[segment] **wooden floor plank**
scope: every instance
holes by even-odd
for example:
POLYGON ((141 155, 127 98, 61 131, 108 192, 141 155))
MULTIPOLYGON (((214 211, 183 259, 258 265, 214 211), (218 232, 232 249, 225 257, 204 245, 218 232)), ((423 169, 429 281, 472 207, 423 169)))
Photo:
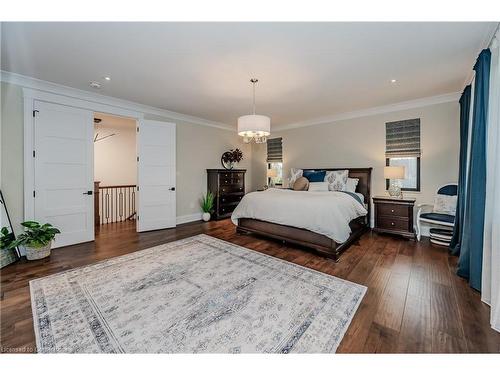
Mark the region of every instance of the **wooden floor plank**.
POLYGON ((383 353, 406 352, 413 353, 440 352, 500 352, 500 334, 489 327, 489 307, 481 302, 479 294, 468 287, 467 283, 455 274, 456 258, 449 255, 447 249, 433 246, 425 239, 421 242, 408 241, 397 237, 366 233, 342 255, 338 263, 320 256, 309 250, 256 236, 236 234, 234 225, 228 220, 190 223, 171 229, 142 233, 134 232, 134 221, 101 226, 96 241, 54 250, 50 258, 31 262, 20 261, 1 270, 0 337, 2 352, 34 352, 35 344, 28 283, 30 279, 41 277, 202 233, 210 235, 262 253, 282 259, 367 286, 367 292, 338 349, 339 353, 383 353))
MULTIPOLYGON (((432 336, 431 313, 431 295, 430 266, 426 264, 422 246, 417 245, 413 245, 413 253, 410 277, 408 287, 405 305, 404 315, 397 347, 398 352, 407 353, 428 353, 432 352, 432 336)), ((406 251, 405 254, 410 254, 406 251)))
POLYGON ((463 329, 459 312, 459 308, 452 287, 432 282, 431 295, 431 321, 433 336, 433 352, 443 352, 440 346, 444 343, 447 344, 451 342, 461 343, 465 343, 463 329))
POLYGON ((388 283, 381 298, 381 302, 377 311, 374 321, 383 327, 399 332, 403 317, 408 286, 411 268, 411 258, 405 255, 397 254, 394 258, 391 268, 391 274, 389 278, 388 283))

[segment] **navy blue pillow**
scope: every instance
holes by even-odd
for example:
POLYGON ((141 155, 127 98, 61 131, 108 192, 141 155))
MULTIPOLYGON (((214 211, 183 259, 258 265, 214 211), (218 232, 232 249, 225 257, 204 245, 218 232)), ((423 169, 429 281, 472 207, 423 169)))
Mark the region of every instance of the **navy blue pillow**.
POLYGON ((451 185, 446 185, 442 187, 438 190, 437 194, 453 196, 458 195, 458 186, 455 184, 449 184, 451 185))
POLYGON ((304 177, 310 182, 323 182, 325 178, 326 172, 327 171, 303 171, 303 177, 304 177))

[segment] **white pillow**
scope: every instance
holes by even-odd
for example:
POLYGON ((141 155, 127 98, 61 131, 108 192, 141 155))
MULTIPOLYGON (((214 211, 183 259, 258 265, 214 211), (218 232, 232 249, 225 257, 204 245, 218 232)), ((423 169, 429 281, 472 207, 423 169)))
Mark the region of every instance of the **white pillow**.
POLYGON ((298 178, 302 177, 303 173, 303 170, 301 169, 291 168, 289 180, 289 187, 293 187, 295 182, 298 178))
POLYGON ((310 182, 309 185, 308 191, 323 191, 328 192, 329 190, 329 183, 327 182, 310 182))
POLYGON ((357 184, 358 186, 359 179, 355 178, 348 178, 344 191, 351 192, 353 192, 353 194, 356 190, 357 184))
POLYGON ((337 171, 327 171, 326 176, 325 174, 325 179, 329 184, 329 190, 334 191, 343 191, 345 190, 348 179, 348 170, 341 170, 337 171))
POLYGON ((457 196, 444 195, 438 194, 435 198, 434 205, 434 209, 433 211, 437 213, 442 213, 451 215, 455 215, 456 211, 457 200, 457 196))

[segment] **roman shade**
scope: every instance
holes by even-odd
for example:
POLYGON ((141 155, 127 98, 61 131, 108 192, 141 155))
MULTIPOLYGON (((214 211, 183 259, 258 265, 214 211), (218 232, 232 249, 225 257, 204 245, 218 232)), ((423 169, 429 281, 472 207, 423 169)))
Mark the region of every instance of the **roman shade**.
POLYGON ((386 123, 386 157, 418 157, 421 155, 420 142, 420 118, 412 119, 386 123))
POLYGON ((267 139, 267 162, 282 162, 283 159, 282 154, 282 138, 275 138, 271 139, 267 139))

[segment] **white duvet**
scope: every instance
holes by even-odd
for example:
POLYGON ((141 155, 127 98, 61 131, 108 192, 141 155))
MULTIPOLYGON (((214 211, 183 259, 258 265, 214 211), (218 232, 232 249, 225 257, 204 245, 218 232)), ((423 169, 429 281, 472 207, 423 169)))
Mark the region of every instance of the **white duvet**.
POLYGON ((366 215, 367 211, 364 206, 351 196, 342 192, 323 192, 297 191, 272 188, 262 192, 253 192, 245 195, 234 211, 231 218, 233 223, 237 225, 237 219, 242 218, 251 218, 306 229, 326 236, 338 243, 343 243, 349 238, 350 232, 349 222, 358 217, 366 215))

